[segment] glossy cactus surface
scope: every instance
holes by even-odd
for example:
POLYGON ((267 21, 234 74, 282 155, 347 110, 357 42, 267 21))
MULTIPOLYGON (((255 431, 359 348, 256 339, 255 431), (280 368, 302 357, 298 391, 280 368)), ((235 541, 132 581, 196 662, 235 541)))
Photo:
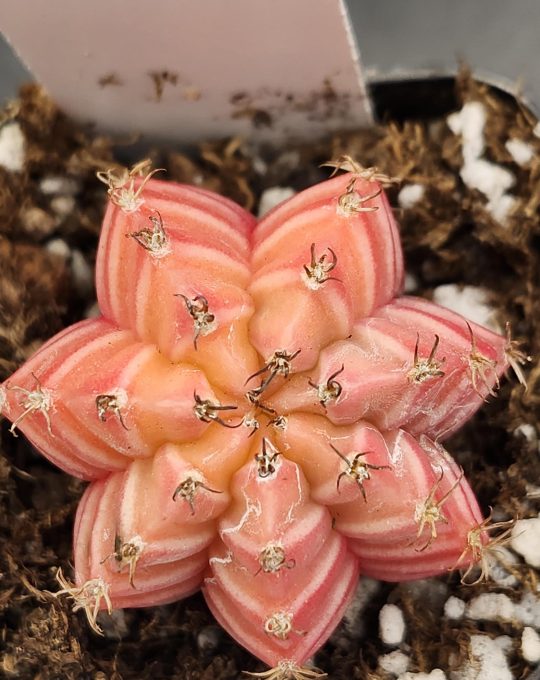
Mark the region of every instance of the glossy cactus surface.
POLYGON ((0 388, 4 415, 53 463, 90 483, 79 505, 74 532, 75 584, 61 577, 62 590, 86 611, 95 630, 98 608, 147 606, 175 601, 201 588, 215 617, 239 642, 277 671, 268 677, 315 677, 315 672, 298 669, 323 644, 338 623, 362 574, 391 581, 422 578, 479 561, 487 534, 477 502, 461 470, 439 443, 469 418, 495 389, 508 364, 506 339, 424 299, 400 296, 403 276, 402 250, 392 212, 375 174, 361 171, 337 176, 287 200, 258 222, 234 203, 207 191, 130 174, 106 176, 110 197, 98 252, 96 281, 101 317, 77 323, 50 340, 0 388))

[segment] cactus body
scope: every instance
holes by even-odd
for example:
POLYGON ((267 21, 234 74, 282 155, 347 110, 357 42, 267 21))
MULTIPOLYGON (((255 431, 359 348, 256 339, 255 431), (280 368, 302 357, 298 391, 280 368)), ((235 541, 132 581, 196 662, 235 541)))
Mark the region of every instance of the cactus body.
POLYGON ((276 208, 259 223, 232 202, 201 189, 127 176, 110 193, 98 254, 96 281, 101 317, 74 325, 48 342, 2 386, 3 412, 47 458, 67 472, 90 482, 78 509, 74 536, 75 580, 72 596, 91 582, 103 596, 97 606, 130 607, 167 603, 201 588, 218 621, 251 652, 275 668, 297 668, 323 644, 338 623, 361 574, 392 581, 421 578, 470 564, 476 554, 466 552, 468 535, 484 521, 474 495, 459 468, 438 442, 458 428, 494 389, 507 366, 504 338, 426 300, 400 296, 404 262, 392 213, 377 181, 353 174, 342 175, 309 189, 276 208))

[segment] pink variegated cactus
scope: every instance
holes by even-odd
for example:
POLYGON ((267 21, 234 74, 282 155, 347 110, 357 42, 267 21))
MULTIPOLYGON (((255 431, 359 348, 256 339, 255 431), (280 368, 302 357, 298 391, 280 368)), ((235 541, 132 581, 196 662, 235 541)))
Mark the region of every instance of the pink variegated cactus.
POLYGON ((483 562, 490 529, 460 468, 438 442, 461 426, 493 392, 509 362, 518 355, 506 339, 426 300, 399 296, 403 277, 402 251, 392 213, 380 184, 384 177, 349 163, 349 172, 311 188, 280 205, 259 222, 231 201, 198 188, 155 181, 142 163, 130 173, 103 175, 111 199, 105 216, 97 262, 97 294, 102 316, 75 324, 49 341, 2 386, 3 413, 48 459, 72 475, 91 481, 78 508, 74 534, 75 584, 58 574, 63 593, 70 595, 99 633, 96 615, 101 608, 148 606, 175 601, 201 588, 216 618, 240 643, 273 668, 260 677, 283 678, 317 677, 318 671, 300 667, 323 644, 338 623, 362 574, 391 581, 416 579, 483 562))

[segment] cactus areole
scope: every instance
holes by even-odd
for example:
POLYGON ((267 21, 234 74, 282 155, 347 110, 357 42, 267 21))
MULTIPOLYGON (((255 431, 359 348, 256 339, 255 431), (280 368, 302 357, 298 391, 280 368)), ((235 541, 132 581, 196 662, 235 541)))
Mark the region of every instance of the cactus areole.
POLYGON ((347 161, 345 172, 306 190, 275 208, 259 222, 237 205, 207 190, 155 180, 143 162, 129 172, 100 174, 110 193, 97 256, 96 285, 101 317, 74 324, 50 340, 0 387, 2 412, 44 456, 70 474, 90 482, 79 505, 74 530, 74 581, 67 580, 59 570, 60 593, 70 596, 98 633, 98 610, 156 605, 178 600, 201 588, 216 619, 235 639, 272 668, 258 676, 272 678, 313 678, 323 674, 304 663, 322 646, 340 620, 362 574, 389 581, 417 579, 483 563, 490 529, 460 468, 439 443, 459 428, 494 391, 509 362, 509 340, 424 299, 402 296, 403 258, 396 224, 382 187, 385 177, 347 161))

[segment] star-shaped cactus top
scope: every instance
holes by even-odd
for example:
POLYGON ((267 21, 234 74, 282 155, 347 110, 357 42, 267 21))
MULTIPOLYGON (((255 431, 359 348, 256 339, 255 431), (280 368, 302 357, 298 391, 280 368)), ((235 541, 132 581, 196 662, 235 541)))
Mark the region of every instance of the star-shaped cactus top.
POLYGON ((463 473, 438 442, 460 427, 493 391, 508 364, 506 339, 426 300, 401 296, 403 261, 398 232, 378 174, 358 168, 306 190, 277 207, 259 222, 231 201, 202 189, 154 180, 142 164, 130 173, 104 175, 110 195, 97 257, 96 285, 101 317, 73 325, 49 341, 1 387, 3 412, 47 458, 70 474, 91 481, 80 503, 74 532, 75 584, 60 576, 62 592, 71 595, 95 628, 99 608, 145 606, 175 601, 201 588, 217 620, 244 646, 275 669, 263 677, 315 677, 317 672, 300 667, 324 642, 339 621, 357 583, 359 572, 392 581, 420 578, 482 561, 489 530, 463 473))

